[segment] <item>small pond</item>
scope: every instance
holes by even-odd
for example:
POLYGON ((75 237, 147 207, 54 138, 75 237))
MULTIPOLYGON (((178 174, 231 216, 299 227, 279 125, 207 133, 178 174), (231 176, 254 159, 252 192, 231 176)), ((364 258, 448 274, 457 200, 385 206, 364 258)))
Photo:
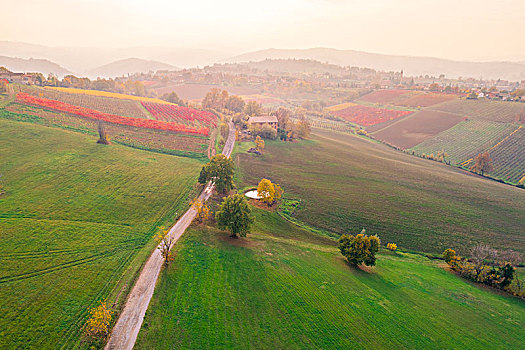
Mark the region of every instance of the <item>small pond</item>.
POLYGON ((255 199, 260 199, 260 196, 259 198, 257 190, 251 190, 245 193, 245 194, 248 198, 255 199))

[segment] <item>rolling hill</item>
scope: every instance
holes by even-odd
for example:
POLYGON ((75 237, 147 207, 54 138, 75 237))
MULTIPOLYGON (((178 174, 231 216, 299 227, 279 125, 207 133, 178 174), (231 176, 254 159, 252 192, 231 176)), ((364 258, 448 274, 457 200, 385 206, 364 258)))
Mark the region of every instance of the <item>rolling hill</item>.
POLYGON ((154 72, 158 70, 177 70, 178 68, 169 64, 152 60, 146 60, 138 58, 128 58, 109 63, 88 71, 86 73, 87 76, 91 78, 102 77, 116 77, 126 75, 128 74, 154 72))
POLYGON ((403 69, 407 75, 436 75, 444 74, 448 77, 456 78, 461 76, 468 77, 495 79, 520 80, 525 79, 525 64, 514 62, 478 62, 456 61, 437 58, 388 55, 351 50, 341 50, 329 48, 289 49, 276 49, 272 48, 243 54, 229 58, 225 62, 237 62, 260 61, 267 59, 287 59, 291 58, 302 59, 311 59, 338 65, 365 67, 387 71, 399 71, 403 69))
POLYGON ((32 58, 26 59, 14 57, 0 56, 0 66, 2 66, 13 72, 40 72, 46 76, 51 73, 59 77, 60 78, 67 74, 71 74, 71 72, 65 68, 55 63, 45 59, 34 59, 32 58))

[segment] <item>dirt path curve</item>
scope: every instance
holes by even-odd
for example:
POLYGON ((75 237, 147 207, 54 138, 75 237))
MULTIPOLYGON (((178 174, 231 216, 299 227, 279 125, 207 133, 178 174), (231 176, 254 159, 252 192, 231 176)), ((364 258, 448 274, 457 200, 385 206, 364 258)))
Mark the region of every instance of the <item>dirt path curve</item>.
MULTIPOLYGON (((152 297, 157 280, 163 263, 163 259, 159 250, 155 249, 145 264, 129 295, 122 311, 113 329, 105 349, 133 349, 136 339, 141 327, 147 308, 152 297)), ((174 245, 182 235, 193 220, 196 214, 195 209, 190 208, 176 223, 170 230, 169 234, 174 238, 174 245)), ((229 157, 232 153, 235 139, 235 133, 233 123, 229 122, 229 134, 222 153, 229 157)), ((207 200, 211 195, 213 190, 213 186, 210 182, 204 189, 198 197, 202 200, 207 200)))

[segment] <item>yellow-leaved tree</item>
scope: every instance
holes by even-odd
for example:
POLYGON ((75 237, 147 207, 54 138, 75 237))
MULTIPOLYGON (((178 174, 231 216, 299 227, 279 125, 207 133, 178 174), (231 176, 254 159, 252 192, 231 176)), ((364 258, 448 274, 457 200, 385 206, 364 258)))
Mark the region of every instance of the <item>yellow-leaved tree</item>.
POLYGON ((109 325, 111 321, 113 312, 109 309, 105 300, 99 302, 99 306, 89 309, 90 317, 86 324, 86 333, 89 338, 94 339, 104 339, 108 334, 109 329, 109 325))
POLYGON ((257 136, 255 140, 256 150, 260 152, 261 153, 263 152, 265 145, 265 141, 259 136, 257 136))
POLYGON ((159 249, 164 260, 164 265, 169 265, 167 264, 174 259, 173 255, 171 251, 171 247, 173 243, 173 238, 169 234, 169 230, 164 230, 161 226, 161 229, 159 233, 156 238, 156 240, 158 244, 158 249, 159 249))
POLYGON ((273 205, 277 201, 282 198, 283 191, 279 184, 274 184, 268 179, 262 179, 258 185, 257 192, 261 202, 265 203, 269 206, 273 205))
POLYGON ((208 220, 211 215, 211 211, 206 201, 201 201, 198 197, 191 202, 190 201, 190 205, 194 207, 197 213, 196 216, 198 223, 202 223, 208 220))

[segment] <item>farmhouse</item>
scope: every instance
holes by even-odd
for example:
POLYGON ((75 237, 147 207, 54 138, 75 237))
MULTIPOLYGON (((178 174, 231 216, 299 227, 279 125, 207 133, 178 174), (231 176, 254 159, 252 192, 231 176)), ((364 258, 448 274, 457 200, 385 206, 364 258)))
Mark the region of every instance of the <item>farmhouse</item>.
POLYGON ((261 127, 265 125, 268 125, 274 129, 277 130, 278 124, 278 120, 276 116, 253 116, 255 117, 250 117, 248 121, 248 126, 250 127, 255 126, 259 126, 261 127))
POLYGON ((1 69, 3 70, 0 70, 0 79, 4 79, 10 82, 15 83, 28 84, 26 85, 34 84, 34 75, 25 73, 14 73, 9 71, 5 69, 1 69))

